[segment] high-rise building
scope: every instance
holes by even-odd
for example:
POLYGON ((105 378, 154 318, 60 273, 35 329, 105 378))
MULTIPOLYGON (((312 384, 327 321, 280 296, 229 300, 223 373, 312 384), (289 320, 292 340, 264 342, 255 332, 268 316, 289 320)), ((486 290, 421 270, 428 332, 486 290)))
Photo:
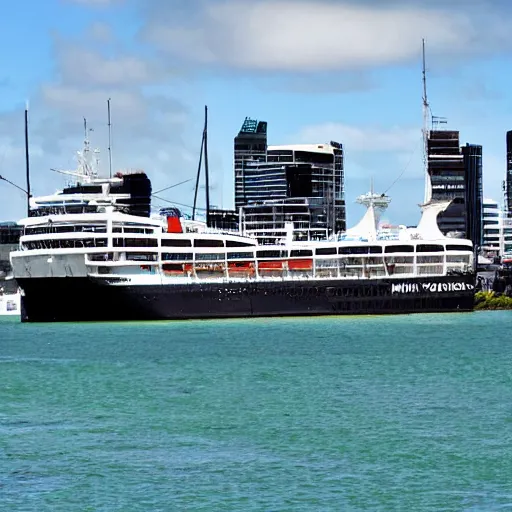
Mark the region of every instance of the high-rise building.
POLYGON ((334 232, 340 232, 346 230, 344 190, 343 153, 342 144, 331 142, 327 144, 308 144, 277 146, 268 146, 265 162, 246 161, 244 165, 244 195, 246 202, 243 208, 243 219, 246 229, 256 236, 260 230, 275 233, 275 240, 281 239, 286 230, 285 226, 287 222, 292 223, 295 239, 306 240, 323 238, 334 232))
POLYGON ((482 223, 483 229, 482 249, 485 255, 491 255, 495 256, 499 255, 502 250, 502 236, 503 226, 502 211, 496 201, 488 198, 484 198, 483 203, 482 223))
POLYGON ((256 162, 262 162, 266 161, 267 145, 267 123, 263 121, 259 121, 246 117, 242 126, 238 134, 234 139, 234 168, 235 190, 235 210, 247 203, 245 181, 245 171, 247 163, 256 162))
POLYGON ((505 212, 508 217, 512 217, 512 131, 508 131, 506 135, 506 150, 507 154, 506 161, 506 176, 504 185, 505 193, 505 212))
POLYGON ((256 235, 256 231, 265 230, 275 233, 274 240, 280 239, 292 224, 296 239, 306 240, 326 237, 332 233, 346 231, 346 218, 344 190, 343 146, 339 143, 286 145, 280 146, 267 146, 267 123, 246 118, 234 142, 235 211, 210 210, 210 225, 222 229, 232 229, 238 221, 238 214, 242 208, 243 225, 256 235))
POLYGON ((450 206, 438 216, 438 224, 441 231, 452 236, 463 236, 472 240, 475 246, 481 247, 483 234, 482 227, 483 200, 482 185, 482 146, 467 144, 461 148, 459 135, 459 131, 443 130, 430 130, 428 138, 427 151, 428 172, 431 181, 432 195, 432 201, 451 201, 450 206))
POLYGON ((460 150, 459 131, 439 130, 431 130, 429 133, 427 149, 428 165, 428 171, 431 182, 433 201, 452 201, 447 210, 438 216, 438 224, 441 231, 445 234, 452 232, 465 233, 466 229, 464 200, 465 196, 465 173, 463 156, 460 150))
POLYGON ((482 145, 467 144, 461 148, 463 157, 465 176, 465 209, 466 231, 466 237, 472 241, 475 247, 481 247, 483 240, 483 227, 482 223, 483 209, 483 194, 482 171, 482 145))

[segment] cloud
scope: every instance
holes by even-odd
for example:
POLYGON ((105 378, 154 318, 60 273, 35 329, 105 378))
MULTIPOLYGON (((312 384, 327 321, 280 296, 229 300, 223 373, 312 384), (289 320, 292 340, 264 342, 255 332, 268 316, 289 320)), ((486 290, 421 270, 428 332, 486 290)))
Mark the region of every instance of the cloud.
POLYGON ((365 2, 357 4, 348 1, 306 0, 302 1, 282 0, 223 0, 198 3, 197 16, 190 16, 188 24, 170 8, 171 15, 166 16, 163 3, 157 3, 163 10, 152 7, 158 15, 150 19, 143 32, 145 38, 163 51, 183 59, 206 65, 226 66, 243 70, 303 72, 307 71, 360 69, 368 67, 407 62, 419 58, 422 37, 427 37, 429 52, 455 56, 491 47, 496 48, 506 40, 510 43, 507 25, 488 8, 485 14, 475 7, 474 17, 470 17, 471 10, 413 4, 406 5, 399 2, 385 5, 365 2))
POLYGON ((91 39, 95 42, 104 43, 110 43, 114 41, 114 35, 112 29, 108 24, 98 21, 91 24, 87 31, 86 36, 87 39, 91 39))
POLYGON ((60 40, 57 44, 57 63, 62 82, 68 84, 74 84, 106 86, 132 87, 142 84, 156 83, 163 79, 166 75, 162 66, 151 59, 145 59, 132 55, 122 55, 116 54, 110 57, 103 55, 99 52, 91 50, 79 45, 66 44, 60 40))
POLYGON ((41 91, 42 99, 49 107, 58 109, 65 112, 70 115, 78 115, 86 113, 94 116, 105 110, 105 105, 107 100, 110 96, 115 94, 115 100, 116 110, 123 118, 127 118, 139 119, 145 109, 144 101, 140 94, 135 92, 119 90, 101 90, 97 89, 93 90, 88 90, 84 88, 54 84, 50 85, 43 85, 41 91))
MULTIPOLYGON (((108 156, 107 99, 112 98, 112 144, 113 170, 142 169, 148 173, 156 190, 196 175, 201 127, 196 127, 188 107, 172 94, 173 79, 158 87, 168 75, 163 62, 157 63, 150 57, 144 58, 120 49, 120 41, 116 40, 108 26, 101 26, 96 23, 88 27, 83 34, 70 41, 58 36, 54 39, 55 77, 41 84, 31 98, 30 113, 30 146, 32 191, 36 195, 48 194, 65 185, 65 180, 61 175, 50 172, 49 168, 76 169, 76 151, 81 149, 84 136, 83 117, 87 118, 88 126, 94 130, 89 133, 92 147, 100 148, 100 173, 108 175, 108 156), (95 32, 97 45, 91 44, 90 34, 95 32)), ((0 112, 0 174, 24 188, 24 172, 23 105, 6 112, 0 112)), ((0 185, 0 218, 15 220, 24 215, 24 198, 3 181, 0 185)), ((174 199, 184 203, 194 195, 186 184, 161 195, 165 198, 174 199)), ((202 124, 200 114, 196 124, 202 124)))
POLYGON ((350 148, 350 152, 406 152, 414 149, 421 140, 421 132, 417 127, 411 128, 397 126, 393 127, 362 126, 352 126, 334 122, 308 126, 304 127, 294 138, 305 143, 327 142, 325 141, 336 140, 341 141, 346 148, 350 148))
POLYGON ((369 73, 357 72, 334 73, 322 73, 308 74, 298 73, 288 74, 280 78, 263 79, 263 88, 267 90, 274 90, 300 94, 343 94, 357 92, 365 92, 378 87, 378 83, 369 73))

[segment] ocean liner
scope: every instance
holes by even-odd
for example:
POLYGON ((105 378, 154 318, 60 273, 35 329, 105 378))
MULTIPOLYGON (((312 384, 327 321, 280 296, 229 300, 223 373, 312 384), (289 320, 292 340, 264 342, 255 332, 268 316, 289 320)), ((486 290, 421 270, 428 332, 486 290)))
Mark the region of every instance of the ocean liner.
POLYGON ((448 204, 427 204, 422 207, 422 218, 417 228, 379 229, 379 217, 390 201, 389 197, 371 192, 357 199, 367 210, 357 226, 325 241, 297 242, 290 236, 273 245, 260 245, 255 238, 245 235, 243 225, 238 232, 213 230, 204 223, 185 219, 177 208, 170 208, 151 214, 151 183, 144 172, 120 173, 111 178, 100 178, 90 160, 87 139, 77 172, 72 172, 77 182, 50 196, 30 198, 30 216, 19 221, 23 228, 18 250, 11 253, 13 273, 21 289, 21 321, 63 321, 142 320, 303 315, 373 314, 472 311, 474 295, 473 250, 471 241, 444 237, 438 229, 436 217, 448 204))

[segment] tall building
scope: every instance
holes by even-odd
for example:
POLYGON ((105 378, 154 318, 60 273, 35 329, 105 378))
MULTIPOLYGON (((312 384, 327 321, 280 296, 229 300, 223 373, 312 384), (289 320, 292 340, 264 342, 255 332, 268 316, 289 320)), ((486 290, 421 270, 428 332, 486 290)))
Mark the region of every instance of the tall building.
POLYGON ((512 131, 508 131, 506 135, 506 175, 504 185, 505 197, 505 201, 504 208, 505 212, 508 217, 512 217, 512 131))
POLYGON ((235 208, 238 212, 239 207, 244 205, 247 201, 245 194, 246 190, 245 183, 245 169, 247 164, 251 162, 262 162, 266 161, 267 145, 267 123, 263 121, 259 121, 246 117, 242 126, 238 134, 234 139, 234 168, 235 190, 235 208))
POLYGON ((340 232, 346 230, 344 190, 343 153, 342 145, 334 141, 327 144, 309 144, 278 146, 268 146, 265 162, 246 161, 244 165, 244 195, 246 202, 242 209, 244 227, 253 235, 257 237, 259 232, 267 231, 266 243, 282 239, 286 231, 285 223, 291 223, 295 239, 302 240, 324 238, 334 232, 340 232))
POLYGON ((461 148, 463 157, 465 176, 465 206, 466 236, 473 242, 474 246, 480 248, 483 241, 483 228, 482 224, 483 206, 482 160, 482 145, 467 144, 461 148))
MULTIPOLYGON (((339 143, 286 145, 278 146, 267 146, 267 122, 246 118, 234 142, 235 211, 211 209, 209 217, 211 226, 221 229, 232 229, 238 221, 238 216, 241 210, 243 225, 256 236, 259 231, 270 230, 275 234, 274 241, 281 238, 291 225, 297 239, 306 240, 324 238, 334 232, 346 231, 346 222, 343 146, 339 143)), ((269 243, 273 235, 264 240, 269 243)))
POLYGON ((463 156, 460 150, 459 131, 439 130, 430 130, 427 147, 428 171, 431 182, 433 201, 442 201, 451 200, 452 202, 446 211, 438 215, 438 224, 441 231, 445 234, 452 232, 466 233, 464 198, 465 200, 465 173, 463 156))
POLYGON ((431 182, 432 192, 432 201, 451 201, 450 206, 438 216, 438 224, 441 231, 452 236, 466 237, 472 240, 475 246, 481 247, 483 234, 482 225, 483 202, 482 181, 482 146, 470 144, 460 147, 459 132, 450 130, 431 130, 428 137, 427 152, 428 171, 431 182))
POLYGON ((498 255, 502 250, 502 236, 503 226, 502 211, 497 202, 486 197, 483 201, 483 207, 482 220, 483 232, 482 249, 485 255, 498 255))

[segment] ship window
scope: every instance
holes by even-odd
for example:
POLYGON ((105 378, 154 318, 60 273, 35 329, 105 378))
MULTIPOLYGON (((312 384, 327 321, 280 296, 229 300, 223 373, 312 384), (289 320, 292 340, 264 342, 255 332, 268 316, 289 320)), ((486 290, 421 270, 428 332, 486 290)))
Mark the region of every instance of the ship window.
POLYGON ((73 225, 62 225, 58 226, 54 226, 54 229, 55 233, 59 233, 74 232, 75 228, 73 225))
POLYGON ((234 252, 232 253, 228 253, 227 256, 228 259, 245 259, 249 258, 250 259, 254 258, 254 254, 251 252, 234 252))
POLYGON ((385 252, 388 253, 397 253, 410 252, 414 252, 414 246, 408 245, 393 245, 389 246, 385 246, 385 252))
POLYGON ((137 238, 136 238, 126 238, 125 241, 125 246, 128 247, 157 247, 159 242, 155 239, 137 238))
POLYGON ((135 228, 125 227, 124 230, 125 233, 133 233, 144 234, 145 232, 144 228, 135 228))
POLYGON ((187 260, 187 261, 192 259, 192 254, 190 253, 162 253, 162 260, 187 260))
POLYGON ((291 257, 301 257, 312 256, 312 250, 292 250, 290 254, 291 257))
POLYGON ((225 254, 221 253, 197 253, 195 257, 196 257, 196 260, 224 260, 225 258, 225 254))
POLYGON ((316 249, 316 255, 333 255, 337 254, 337 249, 334 247, 323 247, 325 248, 320 248, 316 249))
POLYGON ((226 242, 226 246, 229 247, 251 247, 255 245, 250 243, 244 242, 229 240, 227 240, 226 242))
POLYGON ((381 254, 382 252, 382 246, 370 246, 368 247, 369 251, 367 251, 371 254, 381 254))
POLYGON ((367 254, 368 252, 368 246, 357 246, 353 247, 339 247, 339 254, 367 254))
POLYGON ((171 239, 164 238, 160 241, 162 246, 171 247, 191 247, 191 240, 189 239, 181 239, 177 238, 171 239))
POLYGON ((47 227, 43 227, 37 226, 39 227, 27 227, 25 231, 25 234, 28 235, 35 235, 44 234, 48 233, 48 229, 47 227))
POLYGON ((259 250, 261 251, 257 251, 257 257, 260 258, 277 258, 286 257, 286 251, 274 250, 259 250))
POLYGON ((120 227, 113 227, 112 230, 112 232, 116 233, 120 233, 122 232, 122 228, 120 227))
POLYGON ((127 252, 126 255, 126 259, 130 261, 156 261, 157 259, 157 255, 152 253, 133 253, 127 252))
POLYGON ((98 225, 84 225, 82 226, 76 226, 76 231, 81 232, 79 231, 86 232, 92 232, 105 233, 106 231, 106 226, 98 225))
POLYGON ((471 246, 465 245, 447 245, 446 248, 447 251, 464 251, 473 252, 473 248, 471 246))
POLYGON ((417 247, 417 252, 443 252, 444 250, 443 246, 441 245, 423 244, 419 244, 417 247))
POLYGON ((194 247, 224 247, 224 243, 223 240, 207 239, 195 239, 194 242, 194 247))

